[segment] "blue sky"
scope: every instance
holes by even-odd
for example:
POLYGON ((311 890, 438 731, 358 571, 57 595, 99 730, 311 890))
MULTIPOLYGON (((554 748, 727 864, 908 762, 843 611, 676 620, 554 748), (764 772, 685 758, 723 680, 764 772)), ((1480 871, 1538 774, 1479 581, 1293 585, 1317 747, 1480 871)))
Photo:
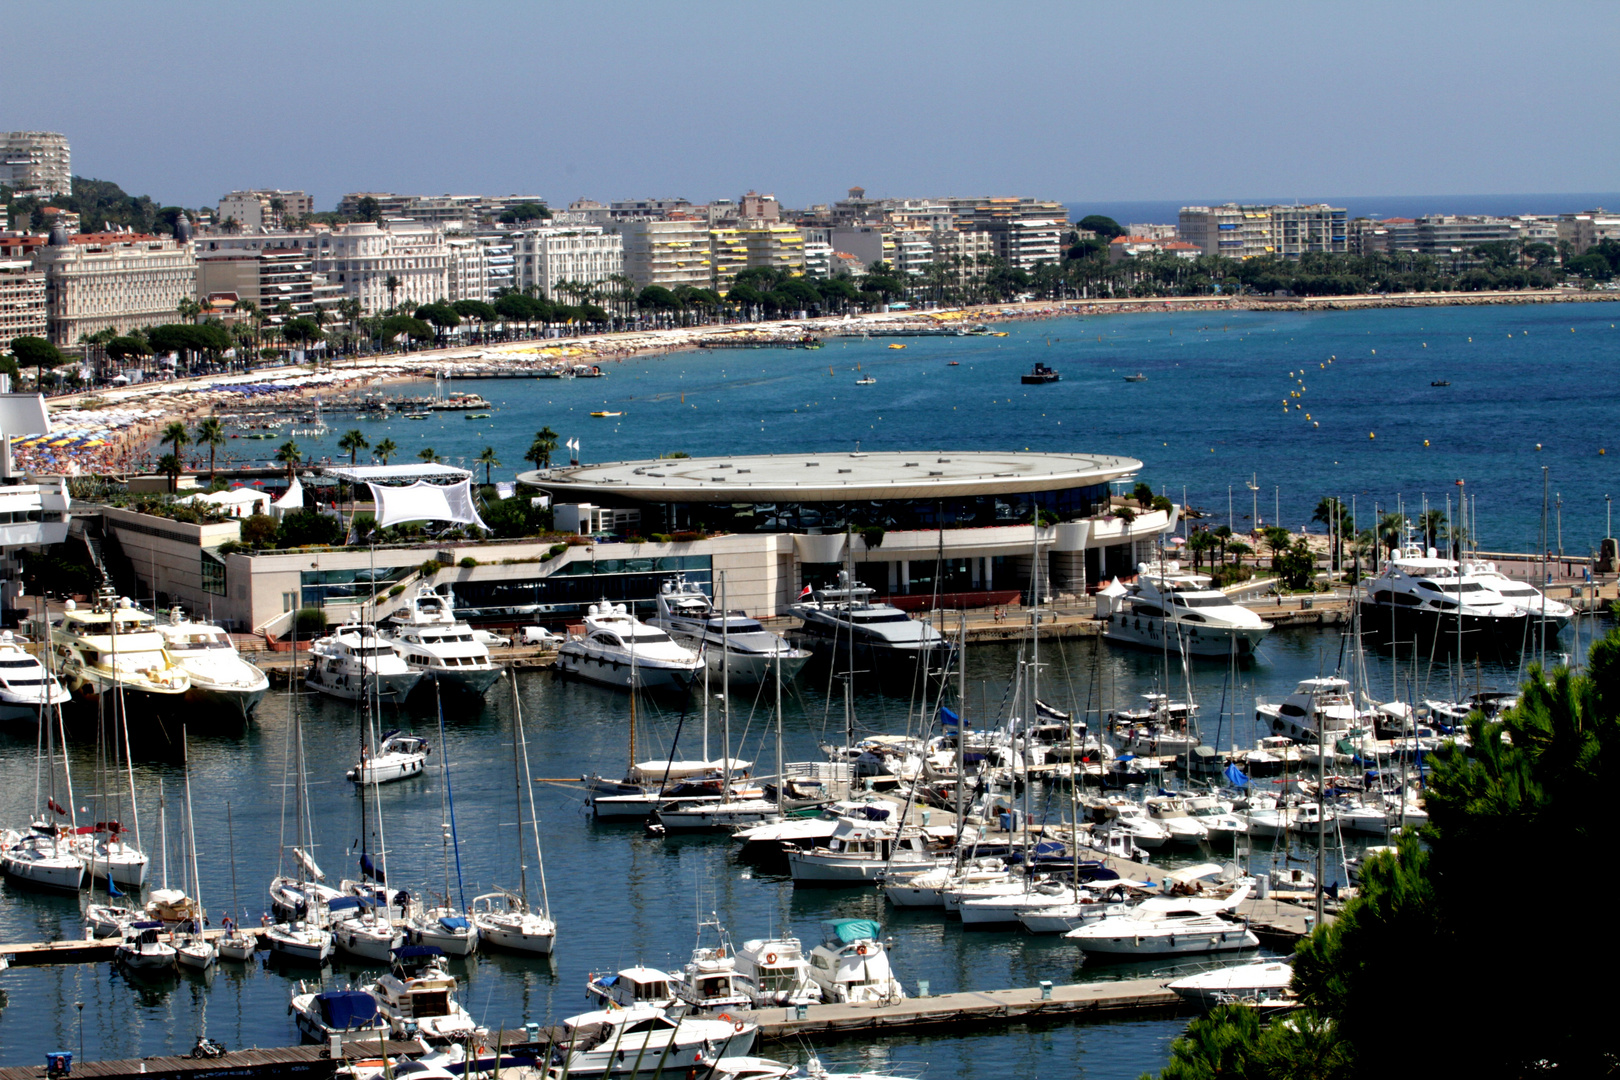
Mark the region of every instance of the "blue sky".
POLYGON ((501 2, 62 2, 7 6, 8 63, 0 69, 0 128, 67 132, 77 174, 110 179, 169 204, 208 205, 235 187, 305 188, 328 210, 346 190, 539 194, 553 202, 678 194, 699 201, 760 189, 793 206, 834 199, 858 183, 872 195, 1033 194, 1068 202, 1615 190, 1620 139, 1601 43, 1616 41, 1620 4, 1562 2, 1175 3, 1146 0, 1107 3, 692 0, 677 4, 601 0, 579 4, 501 2))

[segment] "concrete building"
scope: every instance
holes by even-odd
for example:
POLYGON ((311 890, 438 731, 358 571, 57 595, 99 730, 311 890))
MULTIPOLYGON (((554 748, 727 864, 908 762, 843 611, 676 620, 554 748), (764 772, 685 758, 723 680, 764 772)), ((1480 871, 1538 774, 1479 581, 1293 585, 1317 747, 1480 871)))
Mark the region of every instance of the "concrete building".
POLYGON ((9 186, 21 197, 48 197, 55 194, 72 195, 72 177, 70 148, 65 135, 50 132, 16 131, 0 133, 0 182, 9 186))
POLYGON ((671 289, 686 286, 708 289, 711 285, 711 254, 709 244, 709 227, 706 221, 688 216, 658 220, 647 218, 613 220, 606 228, 622 238, 623 272, 634 281, 638 289, 656 285, 671 289))
POLYGON ((954 214, 957 230, 982 232, 989 235, 994 246, 994 254, 1014 269, 1031 270, 1042 262, 1059 263, 1063 255, 1062 238, 1068 229, 1067 210, 1059 203, 1028 198, 996 198, 954 199, 942 200, 954 214))
POLYGON ((623 237, 593 226, 575 228, 545 227, 515 232, 510 235, 514 265, 514 288, 525 292, 532 286, 548 300, 575 303, 575 299, 556 290, 559 282, 600 283, 622 274, 624 267, 623 237))
POLYGON ((8 343, 14 338, 22 336, 46 337, 48 333, 46 276, 43 272, 35 270, 31 259, 2 259, 0 263, 0 343, 8 343))
POLYGON ((1588 248, 1605 239, 1620 239, 1620 215, 1598 208, 1586 212, 1561 215, 1556 224, 1557 239, 1565 241, 1570 244, 1575 255, 1583 254, 1588 248))
POLYGON ((202 297, 233 292, 240 301, 249 301, 257 305, 274 325, 285 319, 274 310, 284 302, 292 308, 292 318, 311 315, 315 309, 313 258, 302 248, 252 250, 232 249, 197 252, 197 296, 202 297))
POLYGON ((1112 264, 1139 257, 1152 257, 1162 254, 1191 259, 1200 257, 1204 252, 1195 244, 1178 240, 1162 240, 1141 236, 1120 236, 1109 242, 1108 260, 1112 264))
POLYGON ((1301 206, 1275 206, 1270 209, 1272 232, 1272 246, 1275 253, 1294 259, 1305 253, 1344 253, 1348 251, 1347 210, 1322 204, 1301 206))
POLYGON ((359 216, 361 203, 368 198, 377 201, 380 217, 404 217, 405 208, 414 196, 383 192, 355 192, 344 195, 338 204, 337 212, 344 217, 354 218, 359 216))
POLYGON ((217 221, 233 220, 245 231, 274 230, 313 214, 313 199, 302 190, 256 189, 232 192, 220 198, 217 209, 217 221))
POLYGON ((738 200, 738 215, 740 220, 747 222, 777 222, 781 220, 780 206, 775 196, 771 194, 762 195, 750 190, 738 200))
POLYGON ((469 232, 475 230, 480 220, 479 205, 483 200, 481 196, 461 196, 446 195, 434 197, 410 197, 397 216, 435 226, 447 233, 469 232))
POLYGON ((1203 254, 1243 259, 1268 255, 1274 252, 1270 209, 1265 207, 1226 204, 1214 207, 1200 206, 1182 207, 1179 216, 1179 232, 1182 240, 1197 246, 1203 254))
POLYGON ((513 244, 503 235, 482 235, 472 237, 458 236, 447 240, 447 275, 446 298, 451 302, 463 300, 491 301, 501 293, 514 287, 514 267, 513 244))
POLYGON ((737 273, 748 267, 748 244, 740 229, 735 227, 711 226, 708 231, 710 258, 710 287, 724 295, 729 289, 737 273))
POLYGON ((826 278, 831 276, 831 264, 833 252, 831 245, 823 241, 812 241, 807 239, 804 245, 805 270, 806 276, 817 278, 826 278))
POLYGON ((340 285, 346 298, 359 299, 364 313, 370 314, 392 306, 414 306, 438 301, 446 297, 448 253, 443 233, 435 227, 404 219, 386 219, 381 225, 365 222, 351 223, 339 229, 307 235, 302 243, 314 256, 316 271, 325 275, 329 284, 340 285), (391 277, 396 284, 392 290, 388 284, 391 277))
POLYGON ((1155 240, 1177 240, 1181 239, 1178 226, 1173 224, 1133 223, 1125 226, 1127 235, 1155 240))
POLYGON ((796 227, 790 224, 760 220, 745 225, 740 229, 746 250, 746 262, 749 269, 765 268, 795 276, 805 273, 804 238, 796 227))
POLYGON ((609 204, 609 216, 614 220, 629 220, 641 218, 657 220, 664 218, 674 213, 690 213, 697 210, 690 201, 684 198, 650 198, 637 200, 617 200, 609 204))
POLYGON ((906 275, 921 275, 934 260, 934 250, 928 232, 918 229, 897 229, 892 233, 893 265, 896 270, 906 275))
POLYGON ((984 261, 994 257, 996 250, 992 237, 986 232, 952 229, 934 230, 930 235, 930 242, 934 252, 934 260, 951 266, 961 280, 982 276, 985 271, 984 261))
POLYGON ((848 224, 827 230, 828 241, 834 250, 852 255, 867 267, 880 262, 894 263, 896 253, 892 237, 882 226, 874 224, 848 224))
POLYGON ((179 303, 196 299, 197 268, 192 243, 146 235, 122 233, 67 235, 64 230, 56 230, 49 245, 35 250, 34 266, 45 274, 48 338, 59 346, 75 345, 82 336, 110 328, 120 332, 174 322, 179 303))
POLYGON ((1431 215, 1416 219, 1416 250, 1423 254, 1462 261, 1474 261, 1473 248, 1478 244, 1521 239, 1524 226, 1517 219, 1491 216, 1431 215))

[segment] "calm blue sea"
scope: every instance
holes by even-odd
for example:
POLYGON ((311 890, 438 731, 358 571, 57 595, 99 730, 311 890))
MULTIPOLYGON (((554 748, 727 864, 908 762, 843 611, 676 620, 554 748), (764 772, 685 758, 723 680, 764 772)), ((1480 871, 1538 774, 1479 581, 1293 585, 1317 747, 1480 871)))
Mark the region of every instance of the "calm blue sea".
MULTIPOLYGON (((1564 497, 1565 547, 1586 551, 1601 533, 1610 457, 1597 455, 1611 427, 1607 371, 1620 338, 1620 304, 1305 315, 1141 315, 1009 325, 1007 339, 914 340, 901 352, 879 342, 832 344, 822 350, 691 353, 618 364, 604 380, 478 382, 498 407, 487 423, 447 417, 362 426, 374 442, 390 436, 409 454, 426 445, 455 461, 493 445, 509 478, 539 426, 581 439, 586 460, 785 449, 960 447, 1101 450, 1141 458, 1144 478, 1224 517, 1229 485, 1240 527, 1255 475, 1263 516, 1297 524, 1324 494, 1355 495, 1364 516, 1372 503, 1442 495, 1467 478, 1487 544, 1528 547, 1537 541, 1542 465, 1564 497), (1063 383, 1025 389, 1016 378, 1038 358, 1062 370, 1063 383), (1303 410, 1281 408, 1304 371, 1303 410), (588 418, 602 406, 626 413, 614 421, 588 418), (879 382, 855 387, 856 367, 879 382)), ((636 962, 678 965, 690 952, 699 915, 713 910, 739 939, 788 928, 810 942, 825 917, 859 915, 880 918, 897 943, 895 966, 909 988, 926 979, 936 992, 1141 974, 1141 969, 1082 964, 1067 943, 1004 933, 968 933, 933 916, 894 914, 874 891, 804 891, 734 861, 724 840, 662 840, 592 823, 574 784, 540 784, 547 887, 562 933, 553 965, 485 953, 461 967, 464 1003, 487 1024, 556 1020, 584 1009, 587 975, 636 962)), ((143 985, 104 964, 10 970, 0 975, 0 1064, 39 1064, 47 1050, 69 1048, 96 1059, 187 1050, 201 1030, 233 1046, 287 1044, 297 1038, 285 1004, 301 973, 250 966, 143 985)), ((438 774, 383 789, 384 819, 393 881, 410 887, 467 894, 515 882, 510 689, 502 681, 480 706, 452 706, 442 741, 431 704, 389 713, 387 720, 428 733, 451 772, 461 857, 460 885, 441 838, 447 785, 438 774)), ((193 739, 190 767, 204 900, 213 912, 238 905, 256 919, 279 858, 290 698, 277 692, 242 737, 193 739)), ((1180 1021, 1140 1022, 842 1042, 823 1050, 828 1062, 894 1067, 907 1074, 1133 1077, 1162 1066, 1180 1021)), ((611 692, 530 672, 517 677, 535 776, 563 779, 624 768, 628 744, 626 699, 611 692)), ((1255 665, 1233 685, 1223 665, 1195 665, 1193 689, 1220 744, 1253 740, 1252 696, 1286 694, 1298 679, 1335 670, 1342 655, 1337 635, 1301 630, 1274 633, 1255 665)), ((303 697, 320 861, 333 879, 354 871, 361 810, 342 773, 357 752, 358 722, 349 705, 303 697)), ((1129 703, 1159 682, 1157 657, 1079 642, 1044 648, 1043 697, 1083 710, 1129 703)), ((136 773, 143 841, 156 854, 162 789, 171 850, 177 843, 182 777, 177 733, 141 732, 136 773)), ((0 883, 0 943, 78 936, 81 900, 31 893, 0 883)), ((21 825, 37 805, 34 730, 0 730, 0 825, 21 825)), ((807 757, 841 719, 827 687, 807 684, 788 697, 785 725, 789 756, 807 757)), ((970 714, 999 715, 1017 654, 1007 645, 969 650, 970 714)), ((98 775, 94 744, 74 740, 75 801, 87 811, 120 781, 98 775)), ((744 756, 764 760, 765 706, 739 697, 732 709, 744 756)), ((872 695, 857 700, 864 730, 905 731, 908 702, 872 695)), ((643 712, 642 754, 667 751, 678 717, 668 705, 643 712)), ((1444 694, 1444 674, 1422 673, 1402 693, 1444 694)), ((1067 794, 1035 790, 1037 813, 1063 814, 1067 794)), ((1392 682, 1390 664, 1368 657, 1373 686, 1392 682)), ((1516 673, 1486 666, 1479 680, 1509 686, 1516 673)), ((325 977, 341 984, 358 974, 342 965, 325 977)), ((699 737, 690 717, 682 747, 699 737)), ((802 1046, 771 1050, 801 1060, 802 1046)))

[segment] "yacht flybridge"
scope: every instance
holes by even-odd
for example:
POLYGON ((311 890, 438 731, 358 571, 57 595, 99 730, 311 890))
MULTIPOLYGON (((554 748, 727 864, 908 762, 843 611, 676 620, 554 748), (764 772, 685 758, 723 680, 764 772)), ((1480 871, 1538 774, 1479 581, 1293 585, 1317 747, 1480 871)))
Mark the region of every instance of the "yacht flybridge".
POLYGON ((395 612, 384 629, 384 636, 410 668, 444 687, 482 695, 500 677, 501 668, 493 662, 485 645, 477 640, 471 627, 454 616, 452 598, 438 593, 424 582, 400 610, 395 612))
POLYGON ((1501 574, 1479 574, 1477 564, 1464 564, 1437 556, 1434 550, 1409 545, 1391 557, 1377 576, 1369 581, 1360 603, 1362 625, 1367 636, 1416 648, 1418 653, 1491 650, 1515 652, 1528 643, 1534 619, 1525 601, 1540 607, 1534 597, 1515 597, 1515 604, 1497 590, 1507 579, 1501 574))
POLYGON ((604 601, 590 605, 584 621, 584 635, 568 639, 558 650, 557 669, 609 687, 639 690, 684 690, 690 686, 702 662, 697 654, 677 643, 663 630, 637 620, 624 605, 604 601))
POLYGON ((305 682, 309 688, 346 700, 360 700, 369 695, 397 702, 404 700, 422 677, 422 671, 411 668, 373 626, 359 622, 357 614, 331 635, 312 642, 305 682))
POLYGON ((103 589, 90 611, 80 610, 74 601, 66 601, 63 617, 52 627, 51 640, 65 678, 71 690, 91 698, 117 686, 129 700, 155 706, 177 704, 192 687, 189 672, 171 657, 153 616, 135 608, 129 598, 119 598, 111 589, 103 589))
POLYGON ((728 667, 730 681, 735 684, 761 684, 778 669, 784 681, 793 681, 812 653, 792 646, 787 640, 740 611, 720 612, 697 583, 687 581, 682 574, 665 581, 657 598, 658 613, 652 622, 688 647, 700 650, 711 673, 718 676, 728 667))
POLYGON ((170 655, 190 676, 190 687, 185 696, 187 703, 212 708, 222 708, 235 720, 245 721, 268 691, 269 681, 264 672, 241 658, 226 632, 220 626, 191 620, 178 606, 170 609, 167 622, 156 625, 170 655))
POLYGON ((1213 586, 1211 577, 1182 570, 1178 563, 1171 562, 1161 567, 1139 565, 1137 581, 1116 598, 1117 607, 1109 613, 1102 634, 1108 640, 1195 656, 1251 657, 1272 626, 1213 586))
POLYGON ((815 589, 809 588, 789 610, 803 621, 795 636, 814 653, 832 662, 836 668, 851 664, 854 671, 870 670, 878 679, 909 685, 918 677, 949 669, 955 647, 931 624, 916 620, 899 608, 876 600, 876 590, 853 580, 847 571, 840 571, 837 587, 815 589))

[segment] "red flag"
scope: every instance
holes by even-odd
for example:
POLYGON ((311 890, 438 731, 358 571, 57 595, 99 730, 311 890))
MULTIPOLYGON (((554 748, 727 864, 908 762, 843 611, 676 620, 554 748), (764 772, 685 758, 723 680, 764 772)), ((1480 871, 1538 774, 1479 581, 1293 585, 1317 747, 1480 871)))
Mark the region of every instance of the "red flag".
POLYGON ((806 584, 799 595, 801 597, 808 595, 813 591, 809 584, 806 584))
POLYGON ((67 816, 68 812, 52 798, 48 798, 47 805, 49 809, 63 816, 67 816))

